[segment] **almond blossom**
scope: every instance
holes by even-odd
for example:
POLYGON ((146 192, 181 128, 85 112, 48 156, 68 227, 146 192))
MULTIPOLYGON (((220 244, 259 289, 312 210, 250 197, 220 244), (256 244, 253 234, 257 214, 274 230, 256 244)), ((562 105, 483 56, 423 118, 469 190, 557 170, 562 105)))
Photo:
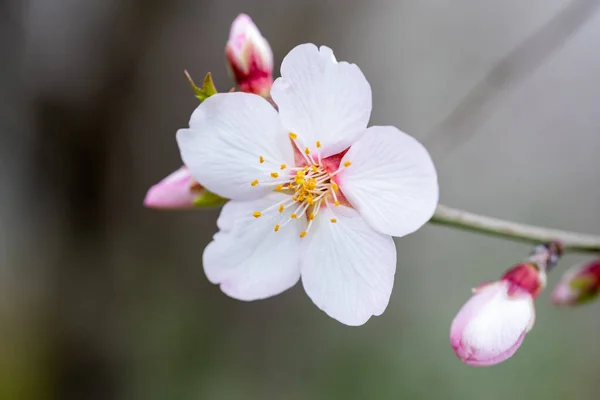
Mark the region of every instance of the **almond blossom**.
POLYGON ((391 126, 367 126, 371 113, 372 99, 370 85, 357 65, 336 61, 331 48, 304 44, 293 49, 283 60, 280 77, 273 84, 271 95, 279 111, 261 96, 247 93, 228 93, 212 95, 193 112, 188 129, 178 130, 177 138, 183 160, 196 180, 213 193, 232 200, 225 205, 217 222, 219 231, 204 251, 203 264, 207 278, 232 298, 249 301, 274 296, 294 286, 300 279, 307 294, 318 307, 330 316, 347 325, 362 325, 373 315, 380 315, 386 309, 392 289, 396 267, 396 250, 392 236, 402 237, 417 230, 431 218, 438 202, 438 187, 435 167, 426 149, 412 137, 391 126))

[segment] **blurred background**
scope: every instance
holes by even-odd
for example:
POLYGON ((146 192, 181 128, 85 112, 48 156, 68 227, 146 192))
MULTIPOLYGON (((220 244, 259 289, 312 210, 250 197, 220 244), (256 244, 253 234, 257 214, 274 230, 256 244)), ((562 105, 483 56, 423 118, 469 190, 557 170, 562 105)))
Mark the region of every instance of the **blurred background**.
MULTIPOLYGON (((345 327, 317 309, 299 286, 273 299, 248 303, 230 299, 207 281, 202 270, 200 254, 215 232, 218 211, 162 212, 142 208, 145 190, 181 165, 173 134, 187 123, 197 103, 182 73, 185 68, 198 80, 211 70, 218 88, 225 91, 233 85, 226 72, 223 52, 231 21, 242 11, 251 15, 274 49, 276 65, 298 43, 311 42, 332 46, 338 58, 358 64, 372 84, 374 105, 371 124, 394 125, 420 139, 430 150, 438 168, 443 204, 517 221, 600 234, 600 15, 599 0, 464 0, 449 2, 426 0, 261 0, 0 0, 0 399, 144 399, 566 399, 597 399, 600 362, 600 303, 569 311, 551 306, 548 291, 537 300, 537 323, 515 357, 490 369, 463 365, 454 355, 448 341, 449 324, 475 284, 495 278, 530 252, 530 246, 431 225, 397 242, 399 258, 394 292, 386 312, 358 328, 345 327)), ((565 267, 587 258, 568 254, 550 278, 551 288, 565 267)))

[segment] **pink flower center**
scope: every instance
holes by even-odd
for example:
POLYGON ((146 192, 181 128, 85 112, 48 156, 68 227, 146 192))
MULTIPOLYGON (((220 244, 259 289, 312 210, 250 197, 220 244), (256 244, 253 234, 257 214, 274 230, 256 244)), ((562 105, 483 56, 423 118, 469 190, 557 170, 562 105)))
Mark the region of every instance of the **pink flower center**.
MULTIPOLYGON (((336 176, 343 170, 351 165, 350 161, 341 162, 342 158, 347 151, 325 158, 321 158, 321 142, 317 140, 315 154, 306 146, 299 142, 298 136, 290 131, 289 136, 294 147, 295 155, 295 166, 289 167, 282 163, 279 170, 270 173, 272 180, 266 182, 252 181, 251 186, 265 185, 274 186, 275 191, 287 194, 291 197, 280 203, 277 203, 262 211, 257 211, 253 213, 254 218, 259 218, 265 213, 276 209, 280 214, 289 207, 295 207, 295 209, 286 220, 274 226, 274 231, 277 232, 291 221, 300 218, 305 218, 309 221, 306 230, 300 233, 300 237, 306 236, 319 212, 324 207, 336 207, 342 204, 349 206, 336 181, 336 176)), ((263 156, 259 156, 259 163, 266 161, 263 156)), ((338 221, 334 218, 330 218, 331 224, 338 221)))

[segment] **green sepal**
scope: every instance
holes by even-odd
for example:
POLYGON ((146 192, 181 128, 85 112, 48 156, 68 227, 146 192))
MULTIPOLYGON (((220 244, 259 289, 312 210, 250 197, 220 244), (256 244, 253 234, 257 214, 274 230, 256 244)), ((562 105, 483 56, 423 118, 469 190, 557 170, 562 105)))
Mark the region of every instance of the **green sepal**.
POLYGON ((228 200, 217 195, 207 190, 203 190, 203 193, 198 196, 194 199, 194 206, 197 207, 208 208, 219 207, 225 204, 228 200))
POLYGON ((201 102, 205 100, 209 97, 213 95, 218 93, 215 86, 211 76, 210 72, 206 75, 204 79, 202 88, 198 88, 187 71, 183 71, 188 81, 194 92, 197 99, 201 102))
POLYGON ((587 276, 581 276, 571 280, 569 284, 570 288, 580 293, 577 299, 577 304, 582 304, 590 302, 596 298, 600 294, 598 290, 594 287, 595 280, 587 276))

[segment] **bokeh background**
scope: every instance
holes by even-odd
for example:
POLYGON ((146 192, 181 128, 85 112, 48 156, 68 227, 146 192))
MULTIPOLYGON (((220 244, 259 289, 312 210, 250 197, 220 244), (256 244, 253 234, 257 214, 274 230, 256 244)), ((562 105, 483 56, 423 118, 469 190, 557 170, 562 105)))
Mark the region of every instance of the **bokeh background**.
MULTIPOLYGON (((371 82, 375 99, 371 124, 395 125, 427 144, 438 167, 442 202, 455 207, 529 223, 600 234, 600 1, 587 0, 461 0, 450 2, 427 0, 235 0, 0 0, 0 399, 133 399, 288 399, 597 399, 600 362, 600 303, 573 310, 554 309, 546 292, 537 301, 537 324, 513 359, 492 368, 470 368, 455 358, 448 341, 449 323, 476 283, 495 278, 530 252, 530 246, 431 225, 397 242, 399 257, 395 288, 387 312, 358 328, 345 327, 316 309, 299 286, 273 299, 248 303, 230 299, 204 278, 201 252, 214 233, 218 211, 160 212, 142 208, 145 189, 181 165, 173 134, 184 126, 197 103, 181 72, 186 68, 197 80, 211 70, 218 88, 226 91, 233 85, 225 70, 223 51, 230 23, 240 11, 250 14, 273 46, 277 66, 292 47, 307 41, 331 46, 339 59, 357 63, 371 82)), ((551 287, 565 267, 587 258, 568 254, 550 278, 551 287)))

